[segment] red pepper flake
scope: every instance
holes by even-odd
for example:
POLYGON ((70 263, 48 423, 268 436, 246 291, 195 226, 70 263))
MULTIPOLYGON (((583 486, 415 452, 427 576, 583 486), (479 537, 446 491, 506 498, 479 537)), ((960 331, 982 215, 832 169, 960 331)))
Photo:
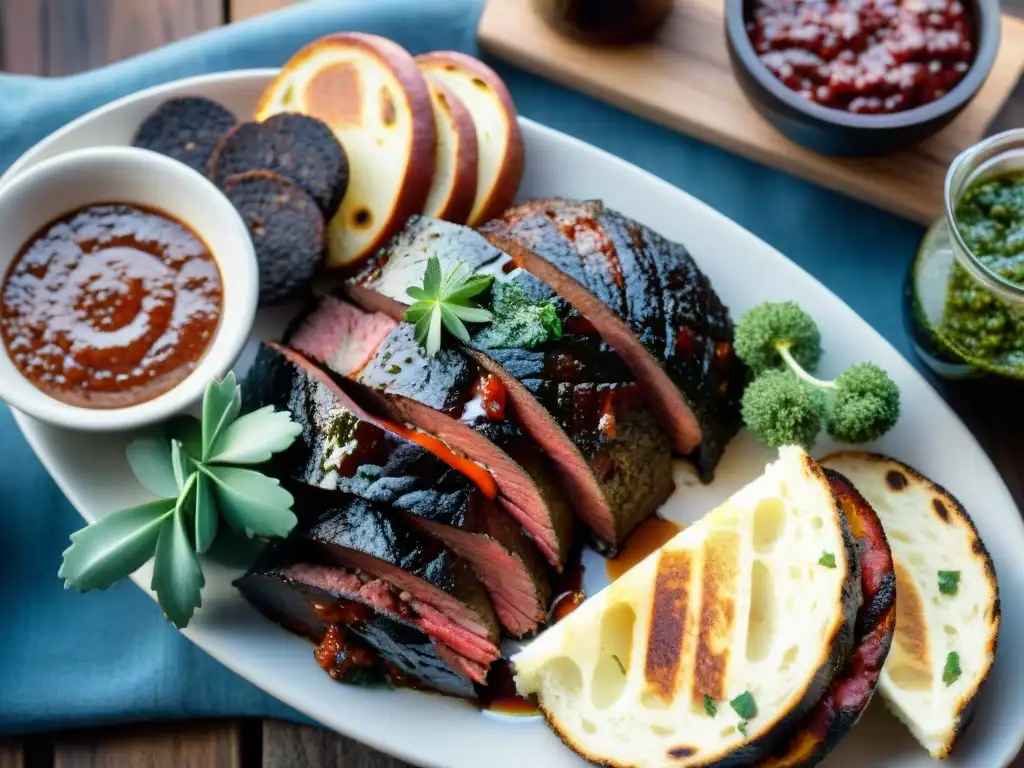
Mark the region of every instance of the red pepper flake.
POLYGON ((678 328, 676 333, 675 350, 677 356, 687 356, 693 353, 696 340, 696 333, 689 327, 683 326, 678 328))
POLYGON ((481 400, 483 408, 489 420, 498 421, 505 419, 506 397, 506 391, 500 379, 495 374, 488 374, 477 381, 474 392, 481 400))

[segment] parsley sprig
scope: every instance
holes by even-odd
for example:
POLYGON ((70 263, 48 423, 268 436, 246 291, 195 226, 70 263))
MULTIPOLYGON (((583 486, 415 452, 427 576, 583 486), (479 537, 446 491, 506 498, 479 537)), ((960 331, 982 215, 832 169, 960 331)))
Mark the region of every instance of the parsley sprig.
POLYGON ((442 327, 457 339, 465 343, 469 343, 469 334, 464 323, 489 323, 494 318, 490 311, 477 305, 471 300, 488 289, 495 278, 490 275, 471 275, 469 266, 463 262, 456 262, 446 274, 442 274, 440 262, 436 255, 432 255, 428 260, 424 275, 423 287, 409 287, 406 293, 416 301, 405 311, 404 320, 415 324, 415 340, 425 348, 428 356, 433 357, 440 349, 442 337, 442 327))
POLYGON ((183 416, 167 424, 161 434, 139 438, 126 447, 127 460, 135 476, 158 499, 108 514, 72 534, 57 575, 80 592, 110 587, 154 559, 151 585, 167 618, 179 628, 186 627, 201 600, 205 579, 197 554, 207 553, 217 537, 221 522, 250 538, 286 537, 298 521, 292 511, 293 497, 276 480, 255 470, 236 466, 259 464, 291 445, 302 429, 287 412, 276 412, 271 405, 241 416, 241 393, 232 371, 220 382, 212 381, 205 391, 201 420, 183 416))

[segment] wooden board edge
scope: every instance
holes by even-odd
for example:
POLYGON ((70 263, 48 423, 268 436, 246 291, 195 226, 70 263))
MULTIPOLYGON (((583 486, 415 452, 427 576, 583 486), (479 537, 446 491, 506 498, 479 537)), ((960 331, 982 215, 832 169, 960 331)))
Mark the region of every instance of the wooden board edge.
MULTIPOLYGON (((936 180, 935 192, 912 187, 899 199, 875 193, 877 177, 857 165, 857 159, 830 157, 813 152, 777 134, 779 146, 760 147, 681 116, 642 97, 639 92, 608 91, 594 78, 564 70, 552 75, 539 47, 515 45, 506 23, 497 24, 497 3, 509 0, 487 0, 477 29, 478 41, 482 49, 523 69, 574 89, 597 100, 640 116, 688 136, 874 206, 923 225, 931 224, 940 209, 941 180, 936 180), (850 183, 859 178, 860 184, 850 183)), ((1005 60, 1012 55, 1013 76, 1005 78, 1005 82, 989 79, 983 88, 1000 88, 993 102, 1003 106, 1024 72, 1024 21, 1004 13, 1000 59, 1005 60)), ((925 148, 916 154, 943 166, 948 165, 957 153, 945 158, 937 158, 925 148)), ((988 126, 999 114, 996 109, 975 131, 974 142, 982 139, 988 126)), ((895 175, 887 177, 896 186, 912 183, 895 175)), ((885 158, 886 163, 899 164, 901 153, 885 158)), ((764 121, 763 117, 751 107, 751 117, 764 121)), ((971 119, 966 109, 956 120, 971 119)), ((526 7, 530 4, 516 0, 526 7)))

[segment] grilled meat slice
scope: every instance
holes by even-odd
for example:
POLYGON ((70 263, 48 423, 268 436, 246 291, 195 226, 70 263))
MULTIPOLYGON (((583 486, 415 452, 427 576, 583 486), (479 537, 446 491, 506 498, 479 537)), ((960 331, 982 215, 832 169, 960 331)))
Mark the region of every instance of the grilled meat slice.
POLYGON ((364 412, 326 374, 292 350, 272 344, 262 344, 244 387, 247 411, 268 405, 289 409, 303 429, 298 441, 271 461, 270 472, 285 481, 350 492, 401 511, 413 525, 449 546, 469 562, 490 594, 500 622, 517 638, 533 632, 546 614, 550 593, 546 567, 535 547, 521 529, 462 474, 449 468, 431 452, 388 430, 387 426, 364 412))
POLYGON ((445 544, 470 563, 488 591, 501 624, 512 635, 520 638, 533 633, 545 618, 551 595, 546 566, 540 555, 518 524, 456 471, 447 468, 437 475, 438 461, 420 447, 407 443, 393 450, 383 466, 364 465, 354 477, 342 479, 340 487, 364 498, 385 504, 408 515, 409 522, 445 544))
POLYGON ((353 571, 305 561, 291 541, 270 544, 249 570, 235 581, 235 585, 246 599, 268 618, 289 630, 319 644, 318 655, 322 665, 337 669, 337 659, 324 658, 325 640, 331 627, 342 628, 347 641, 354 636, 373 649, 384 663, 374 667, 397 685, 405 676, 436 690, 461 697, 476 698, 474 679, 485 679, 483 667, 462 656, 425 631, 408 605, 395 598, 393 590, 385 586, 364 583, 353 571))
POLYGON ((745 370, 732 351, 732 328, 728 313, 683 247, 667 241, 640 224, 603 207, 599 201, 534 200, 515 207, 482 227, 481 232, 497 247, 510 255, 513 262, 540 278, 576 307, 628 364, 671 437, 674 448, 694 461, 702 479, 709 482, 724 445, 739 428, 739 401, 745 370))
POLYGON ((297 485, 293 490, 302 520, 288 537, 318 555, 318 561, 353 570, 367 581, 378 580, 394 588, 400 597, 419 618, 422 628, 467 658, 486 666, 499 657, 497 621, 487 594, 468 564, 440 542, 425 535, 386 508, 347 493, 297 485))
MULTIPOLYGON (((577 331, 532 349, 494 349, 487 342, 487 326, 473 326, 466 351, 479 366, 498 378, 515 410, 516 420, 554 462, 569 491, 578 516, 591 528, 601 548, 613 552, 639 522, 649 515, 673 490, 669 444, 637 395, 633 374, 584 319, 540 280, 519 269, 506 280, 516 283, 533 302, 551 302, 565 328, 577 331)), ((500 273, 499 266, 508 262, 508 256, 494 248, 479 234, 458 225, 416 217, 376 256, 372 265, 347 282, 343 290, 366 310, 400 320, 410 300, 406 288, 422 283, 427 257, 436 254, 442 262, 462 261, 479 272, 500 273)))
MULTIPOLYGON (((382 315, 363 313, 355 307, 333 297, 326 297, 291 334, 289 343, 331 367, 339 383, 361 407, 399 426, 410 424, 422 433, 435 436, 450 450, 459 451, 465 463, 449 462, 462 472, 474 472, 485 467, 484 474, 495 484, 491 494, 480 479, 474 480, 490 498, 500 492, 499 503, 524 527, 548 562, 561 570, 572 539, 572 514, 561 485, 554 478, 538 449, 516 428, 500 430, 500 444, 488 440, 481 432, 488 424, 505 420, 504 407, 485 410, 483 388, 489 382, 473 361, 457 349, 444 346, 434 358, 427 357, 413 337, 413 325, 397 323, 366 363, 357 369, 333 366, 337 361, 358 358, 341 348, 353 343, 363 345, 364 334, 356 334, 354 343, 347 337, 335 335, 334 328, 358 324, 361 316, 368 323, 378 324, 382 315), (529 472, 515 456, 534 467, 529 472)), ((495 402, 504 402, 503 390, 487 396, 495 402)))

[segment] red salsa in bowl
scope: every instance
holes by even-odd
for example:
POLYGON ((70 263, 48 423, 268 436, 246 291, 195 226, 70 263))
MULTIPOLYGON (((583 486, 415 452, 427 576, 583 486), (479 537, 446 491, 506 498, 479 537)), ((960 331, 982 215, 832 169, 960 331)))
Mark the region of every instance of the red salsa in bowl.
POLYGON ((222 311, 222 284, 218 266, 205 243, 184 224, 161 212, 128 204, 103 204, 84 207, 51 222, 30 238, 9 266, 0 291, 0 336, 15 367, 40 390, 69 405, 91 408, 123 408, 151 400, 181 383, 194 369, 213 341, 222 311))
POLYGON ((856 114, 892 114, 921 106, 941 98, 962 80, 976 57, 974 23, 961 0, 756 0, 746 27, 758 59, 786 86, 816 104, 856 114))

